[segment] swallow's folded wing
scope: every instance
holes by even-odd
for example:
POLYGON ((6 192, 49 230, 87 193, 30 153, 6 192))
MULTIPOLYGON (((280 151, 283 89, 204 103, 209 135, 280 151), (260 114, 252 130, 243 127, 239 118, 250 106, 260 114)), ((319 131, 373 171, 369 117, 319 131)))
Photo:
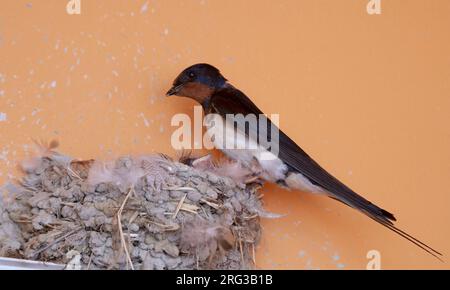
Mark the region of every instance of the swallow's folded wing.
MULTIPOLYGON (((326 190, 331 198, 338 200, 349 206, 359 210, 374 220, 410 241, 434 256, 441 255, 439 252, 394 226, 392 221, 396 220, 393 214, 377 206, 359 195, 325 170, 283 132, 279 129, 279 158, 288 165, 290 169, 300 173, 309 179, 312 183, 321 187, 326 190)), ((258 117, 263 113, 245 94, 231 86, 221 90, 212 96, 210 103, 210 112, 219 114, 224 117, 228 114, 244 114, 242 115, 254 114, 258 117)), ((238 126, 238 128, 245 128, 245 134, 250 137, 263 135, 264 140, 270 140, 268 133, 273 125, 276 129, 277 127, 268 119, 266 128, 253 124, 248 124, 243 127, 238 126)), ((260 122, 261 118, 255 118, 260 122)))
MULTIPOLYGON (((237 126, 237 128, 245 128, 245 134, 248 136, 259 136, 264 133, 264 140, 270 140, 270 135, 266 132, 270 132, 272 125, 279 130, 279 153, 278 157, 292 169, 307 177, 314 184, 324 188, 331 196, 348 205, 367 212, 391 224, 391 220, 395 221, 395 217, 390 213, 374 205, 357 194, 325 170, 283 132, 277 128, 269 119, 267 122, 267 128, 260 128, 259 124, 246 124, 246 126, 237 126)), ((258 117, 263 113, 244 93, 232 87, 220 91, 214 95, 211 100, 211 109, 216 113, 220 114, 225 117, 228 114, 244 114, 242 115, 254 114, 258 117)), ((262 119, 256 118, 258 122, 262 119)))

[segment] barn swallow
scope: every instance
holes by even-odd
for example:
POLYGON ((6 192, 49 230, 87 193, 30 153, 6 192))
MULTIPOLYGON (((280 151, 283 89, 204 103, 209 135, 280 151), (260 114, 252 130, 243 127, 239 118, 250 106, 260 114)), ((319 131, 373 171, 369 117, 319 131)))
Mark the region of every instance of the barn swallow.
MULTIPOLYGON (((329 173, 316 162, 289 137, 273 123, 269 120, 265 120, 268 124, 263 126, 229 126, 221 130, 233 130, 233 132, 216 132, 215 137, 224 135, 243 140, 236 140, 236 144, 240 142, 256 143, 263 137, 270 140, 270 136, 261 136, 261 134, 268 134, 272 128, 278 129, 278 155, 273 159, 261 158, 261 152, 268 149, 260 146, 257 150, 228 149, 223 146, 221 138, 215 138, 214 143, 229 157, 249 166, 253 162, 257 162, 262 171, 262 177, 270 182, 274 182, 292 189, 296 189, 308 192, 323 193, 332 198, 358 210, 385 227, 394 232, 439 259, 442 254, 426 244, 398 228, 393 223, 396 219, 393 214, 372 203, 358 194, 329 173)), ((173 87, 167 92, 167 96, 174 95, 193 99, 202 105, 206 117, 211 116, 219 116, 225 123, 227 114, 237 114, 262 116, 263 112, 241 91, 231 85, 218 69, 211 65, 202 63, 191 66, 180 73, 173 83, 173 87)), ((261 122, 261 118, 257 118, 257 122, 261 122)))

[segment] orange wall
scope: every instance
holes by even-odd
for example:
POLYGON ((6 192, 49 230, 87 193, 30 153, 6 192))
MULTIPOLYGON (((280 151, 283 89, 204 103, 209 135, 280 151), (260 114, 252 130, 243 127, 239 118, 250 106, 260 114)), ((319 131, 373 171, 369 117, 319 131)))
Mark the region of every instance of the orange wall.
MULTIPOLYGON (((1 0, 0 10, 0 183, 16 175, 15 164, 25 156, 32 139, 59 139, 63 152, 81 158, 102 158, 130 153, 164 152, 174 154, 170 146, 170 117, 179 112, 192 114, 191 100, 164 97, 164 93, 181 69, 196 62, 208 62, 220 67, 225 76, 249 95, 266 113, 280 113, 280 127, 330 171, 353 188, 397 215, 400 226, 448 255, 450 234, 450 177, 450 37, 450 0, 382 1, 382 15, 368 15, 365 8, 368 0, 342 1, 189 0, 185 1, 165 0, 82 0, 81 15, 67 15, 64 0, 1 0)), ((267 186, 264 190, 266 207, 273 212, 287 214, 284 218, 263 221, 264 235, 256 259, 260 268, 304 268, 339 269, 366 268, 366 253, 373 248, 381 253, 382 268, 449 268, 448 263, 442 263, 353 210, 326 198, 267 186)))

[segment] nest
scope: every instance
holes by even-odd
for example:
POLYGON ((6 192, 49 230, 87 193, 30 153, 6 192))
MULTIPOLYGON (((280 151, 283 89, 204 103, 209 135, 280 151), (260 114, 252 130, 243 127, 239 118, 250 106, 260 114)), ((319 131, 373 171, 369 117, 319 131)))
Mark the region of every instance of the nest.
POLYGON ((261 236, 260 217, 274 217, 263 210, 256 186, 250 186, 238 180, 217 174, 218 171, 195 168, 161 155, 143 156, 126 156, 110 162, 88 161, 76 161, 53 150, 58 145, 49 143, 38 156, 23 163, 24 178, 17 184, 4 185, 3 205, 0 204, 0 256, 60 263, 76 269, 250 269, 255 267, 255 249, 261 236))

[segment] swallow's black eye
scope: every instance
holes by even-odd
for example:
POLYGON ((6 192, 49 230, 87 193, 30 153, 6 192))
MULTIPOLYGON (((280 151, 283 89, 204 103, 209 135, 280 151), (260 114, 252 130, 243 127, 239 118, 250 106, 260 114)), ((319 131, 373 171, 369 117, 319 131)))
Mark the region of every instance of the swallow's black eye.
POLYGON ((196 75, 195 74, 194 72, 190 72, 189 74, 189 78, 192 79, 194 79, 196 75))

